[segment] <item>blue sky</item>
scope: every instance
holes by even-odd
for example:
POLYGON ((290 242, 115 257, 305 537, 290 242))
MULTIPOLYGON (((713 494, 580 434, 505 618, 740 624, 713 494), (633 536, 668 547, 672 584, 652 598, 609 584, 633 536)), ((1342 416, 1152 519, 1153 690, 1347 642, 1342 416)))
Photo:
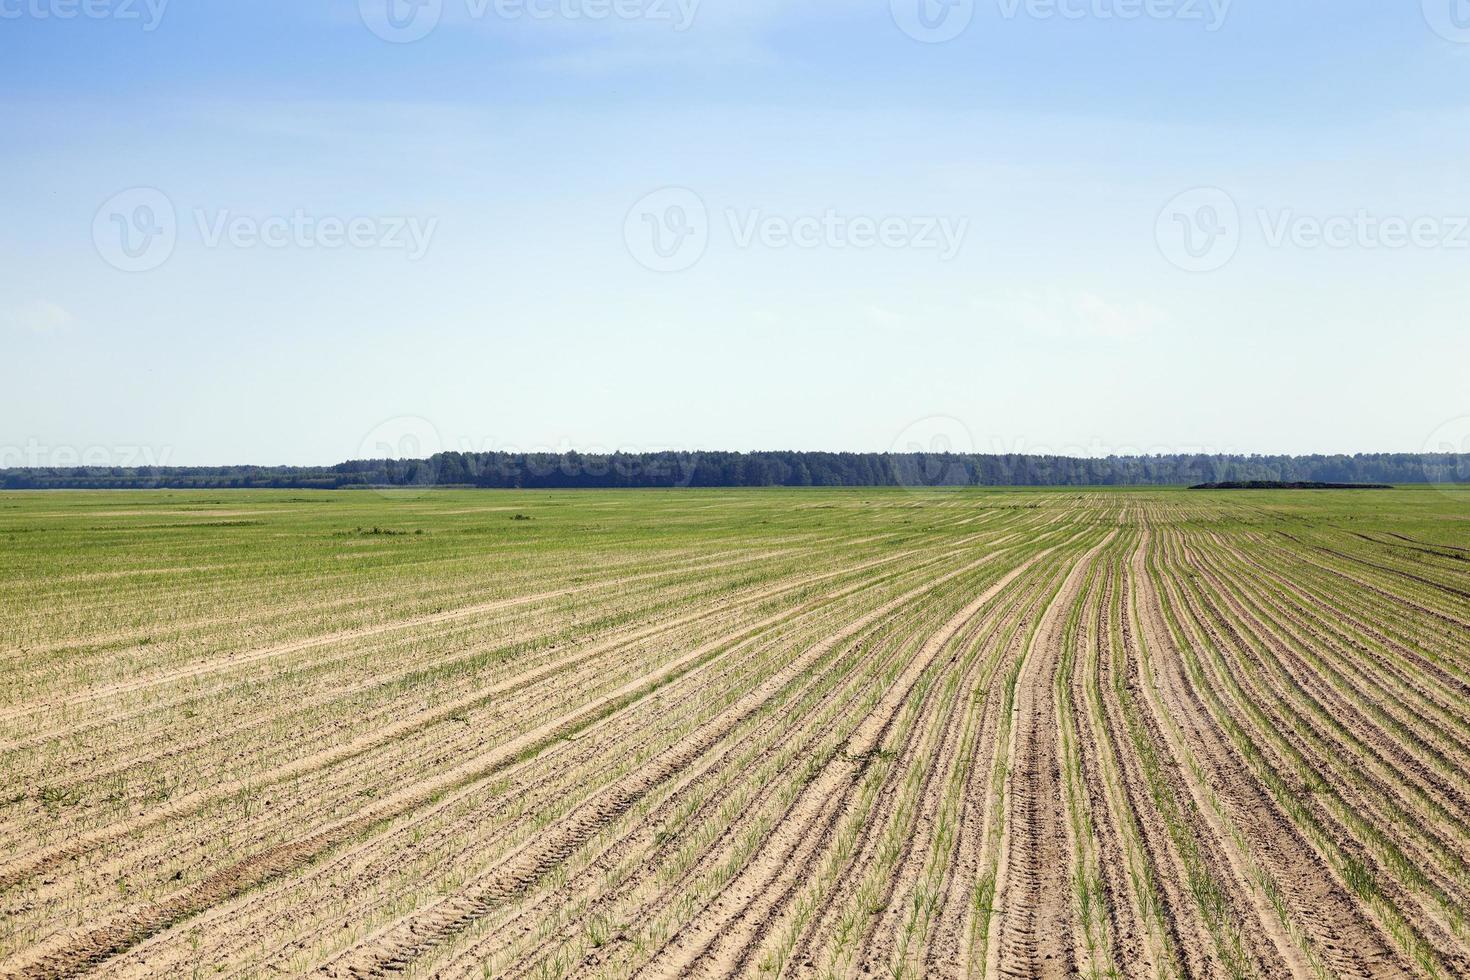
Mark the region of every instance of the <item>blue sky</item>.
POLYGON ((1413 451, 1470 434, 1470 2, 1174 0, 900 0, 788 3, 742 0, 439 0, 441 7, 396 10, 416 41, 385 41, 386 1, 0 0, 0 215, 1 465, 102 461, 328 463, 376 449, 900 449, 946 445, 979 451, 1413 451))

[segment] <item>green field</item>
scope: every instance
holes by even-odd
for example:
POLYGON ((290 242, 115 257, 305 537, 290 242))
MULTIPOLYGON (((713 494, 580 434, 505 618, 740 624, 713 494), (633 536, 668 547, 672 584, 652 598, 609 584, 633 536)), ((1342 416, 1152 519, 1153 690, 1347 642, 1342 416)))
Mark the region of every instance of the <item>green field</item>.
POLYGON ((635 976, 1470 976, 1470 490, 1422 488, 1363 492, 1193 492, 1181 490, 144 491, 0 493, 0 976, 635 976))

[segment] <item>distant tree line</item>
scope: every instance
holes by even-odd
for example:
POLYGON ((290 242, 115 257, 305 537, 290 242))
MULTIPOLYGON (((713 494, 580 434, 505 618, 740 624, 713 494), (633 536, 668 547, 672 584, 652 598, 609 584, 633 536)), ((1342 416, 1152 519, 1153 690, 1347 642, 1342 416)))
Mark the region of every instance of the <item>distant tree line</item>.
POLYGON ((265 466, 0 469, 0 489, 280 488, 285 489, 339 489, 359 487, 457 487, 543 489, 583 488, 983 486, 1158 486, 1257 481, 1406 484, 1470 482, 1470 456, 1453 454, 1361 454, 1349 456, 1166 455, 1089 458, 1029 455, 893 454, 802 452, 677 452, 600 454, 447 453, 420 460, 361 460, 325 467, 273 467, 265 466))

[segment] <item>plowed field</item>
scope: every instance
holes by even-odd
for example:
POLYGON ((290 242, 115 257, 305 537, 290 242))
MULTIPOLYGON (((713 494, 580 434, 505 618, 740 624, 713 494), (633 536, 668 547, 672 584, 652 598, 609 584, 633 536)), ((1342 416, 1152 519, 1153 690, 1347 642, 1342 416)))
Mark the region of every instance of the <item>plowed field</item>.
POLYGON ((0 975, 18 977, 1300 977, 1470 977, 1470 492, 1425 489, 1377 492, 997 491, 745 491, 526 493, 77 493, 0 495, 0 975))

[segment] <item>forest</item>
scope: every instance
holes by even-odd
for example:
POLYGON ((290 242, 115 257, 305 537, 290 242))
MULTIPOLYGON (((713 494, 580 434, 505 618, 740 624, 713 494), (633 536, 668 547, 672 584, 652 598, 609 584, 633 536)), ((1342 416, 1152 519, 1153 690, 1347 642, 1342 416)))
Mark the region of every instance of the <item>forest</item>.
POLYGON ((0 470, 0 489, 221 489, 226 488, 341 489, 359 487, 442 487, 510 489, 749 487, 1173 486, 1261 481, 1300 483, 1393 484, 1462 483, 1470 481, 1470 456, 1459 454, 1377 454, 1285 456, 1244 455, 1163 455, 1092 458, 1034 455, 844 453, 775 451, 771 452, 685 452, 597 454, 443 453, 421 460, 360 460, 324 467, 267 466, 14 468, 0 470))

